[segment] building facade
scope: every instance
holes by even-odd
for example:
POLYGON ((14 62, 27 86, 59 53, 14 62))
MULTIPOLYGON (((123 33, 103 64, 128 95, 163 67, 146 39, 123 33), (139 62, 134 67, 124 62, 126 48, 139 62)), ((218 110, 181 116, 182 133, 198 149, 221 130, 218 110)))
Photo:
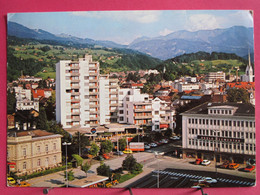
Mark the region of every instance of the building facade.
POLYGON ((182 114, 182 136, 183 157, 192 157, 213 160, 215 157, 218 163, 225 160, 232 161, 239 163, 244 163, 250 159, 255 159, 255 109, 252 104, 232 103, 205 103, 201 105, 183 113, 182 114))
POLYGON ((60 165, 62 161, 61 144, 61 135, 57 134, 53 134, 45 131, 39 130, 32 130, 30 131, 23 131, 9 132, 7 140, 7 161, 15 165, 9 171, 17 172, 17 175, 21 175, 30 174, 34 172, 43 170, 47 168, 55 167, 60 165))

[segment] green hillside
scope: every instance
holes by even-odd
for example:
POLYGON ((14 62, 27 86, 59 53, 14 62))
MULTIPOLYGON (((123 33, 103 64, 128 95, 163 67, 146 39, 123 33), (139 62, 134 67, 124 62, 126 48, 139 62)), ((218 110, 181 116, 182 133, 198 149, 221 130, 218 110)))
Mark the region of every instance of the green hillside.
POLYGON ((206 74, 209 72, 223 71, 226 73, 236 74, 237 67, 239 67, 239 75, 244 74, 245 69, 248 63, 248 61, 234 54, 219 53, 215 52, 210 53, 202 52, 196 52, 198 53, 186 54, 182 55, 165 61, 156 67, 161 73, 165 66, 166 70, 166 74, 171 76, 170 78, 174 77, 175 78, 182 76, 188 75, 193 76, 197 75, 206 74))
POLYGON ((55 41, 41 41, 30 39, 22 39, 14 37, 8 37, 8 66, 7 70, 8 74, 8 82, 16 79, 20 76, 22 70, 24 75, 28 75, 46 78, 50 77, 55 79, 55 64, 61 60, 76 60, 87 54, 93 55, 93 60, 100 62, 101 73, 116 72, 121 71, 145 69, 153 68, 159 64, 161 60, 149 56, 129 49, 114 49, 101 47, 90 45, 73 45, 56 43, 55 41))

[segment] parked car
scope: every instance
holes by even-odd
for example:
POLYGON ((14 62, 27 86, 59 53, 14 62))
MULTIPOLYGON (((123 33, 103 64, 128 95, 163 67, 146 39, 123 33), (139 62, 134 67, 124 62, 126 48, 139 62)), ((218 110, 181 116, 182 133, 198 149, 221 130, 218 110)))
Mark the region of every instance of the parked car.
POLYGON ((201 163, 201 165, 207 166, 211 164, 211 161, 207 160, 203 160, 201 163))
POLYGON ((168 142, 168 140, 167 139, 163 139, 159 141, 162 143, 165 144, 169 143, 168 142))
POLYGON ((178 136, 174 136, 169 138, 172 140, 180 140, 180 137, 178 136))
POLYGON ((113 153, 115 154, 113 155, 118 155, 122 156, 124 153, 121 151, 117 151, 113 153))
POLYGON ((16 183, 15 179, 11 177, 8 177, 7 180, 8 184, 11 185, 9 184, 14 185, 16 183))
POLYGON ((157 147, 157 144, 155 143, 151 143, 150 146, 153 147, 157 147))
POLYGON ((225 162, 221 165, 220 164, 220 168, 228 168, 228 167, 230 163, 227 161, 225 162))
POLYGON ((239 166, 239 164, 235 163, 230 163, 228 167, 229 169, 233 169, 234 170, 238 168, 239 166))
POLYGON ((97 160, 104 161, 104 158, 101 156, 97 156, 97 160))
POLYGON ((244 171, 247 172, 253 172, 251 171, 255 170, 255 166, 253 165, 248 165, 245 169, 244 167, 244 171))
POLYGON ((20 184, 18 184, 14 187, 30 187, 30 184, 27 182, 24 181, 20 182, 20 184))
POLYGON ((145 150, 146 149, 150 149, 151 148, 150 145, 144 145, 145 150))
POLYGON ((203 160, 199 158, 195 160, 195 164, 197 165, 201 164, 203 160))
POLYGON ((103 158, 106 159, 110 159, 109 155, 105 154, 103 154, 103 158))
POLYGON ((203 183, 206 182, 210 184, 215 183, 217 183, 217 180, 215 179, 210 178, 212 177, 207 177, 205 178, 201 179, 203 180, 199 180, 199 183, 203 183))
POLYGON ((125 154, 132 154, 133 153, 132 150, 128 149, 127 149, 122 152, 125 154))
POLYGON ((210 184, 206 182, 202 182, 200 183, 194 183, 192 187, 193 188, 199 188, 206 187, 210 187, 210 184))

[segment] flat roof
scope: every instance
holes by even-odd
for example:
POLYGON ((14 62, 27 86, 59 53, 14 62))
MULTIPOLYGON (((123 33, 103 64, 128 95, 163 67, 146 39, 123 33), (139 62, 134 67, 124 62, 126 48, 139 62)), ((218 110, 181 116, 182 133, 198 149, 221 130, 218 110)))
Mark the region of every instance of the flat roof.
POLYGON ((105 181, 109 179, 109 177, 106 177, 98 175, 92 175, 94 176, 89 176, 85 178, 80 179, 76 179, 72 181, 69 182, 69 186, 71 187, 84 188, 92 185, 95 184, 105 181))

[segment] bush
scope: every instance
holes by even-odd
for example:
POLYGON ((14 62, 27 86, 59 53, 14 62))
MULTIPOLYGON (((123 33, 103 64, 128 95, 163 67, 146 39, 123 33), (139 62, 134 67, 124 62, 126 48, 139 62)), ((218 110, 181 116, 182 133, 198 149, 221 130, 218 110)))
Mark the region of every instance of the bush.
MULTIPOLYGON (((17 179, 25 180, 30 179, 32 178, 41 176, 46 175, 48 174, 57 172, 62 171, 66 169, 66 168, 65 164, 64 166, 57 167, 52 169, 45 170, 40 172, 36 172, 29 175, 28 175, 17 177, 17 179)), ((68 162, 68 164, 68 169, 71 168, 71 163, 70 166, 68 162)))
POLYGON ((143 165, 139 163, 136 163, 134 166, 132 171, 131 172, 131 173, 138 174, 142 172, 143 165))
POLYGON ((115 180, 119 181, 121 177, 121 174, 119 173, 117 173, 113 175, 113 180, 115 180))

